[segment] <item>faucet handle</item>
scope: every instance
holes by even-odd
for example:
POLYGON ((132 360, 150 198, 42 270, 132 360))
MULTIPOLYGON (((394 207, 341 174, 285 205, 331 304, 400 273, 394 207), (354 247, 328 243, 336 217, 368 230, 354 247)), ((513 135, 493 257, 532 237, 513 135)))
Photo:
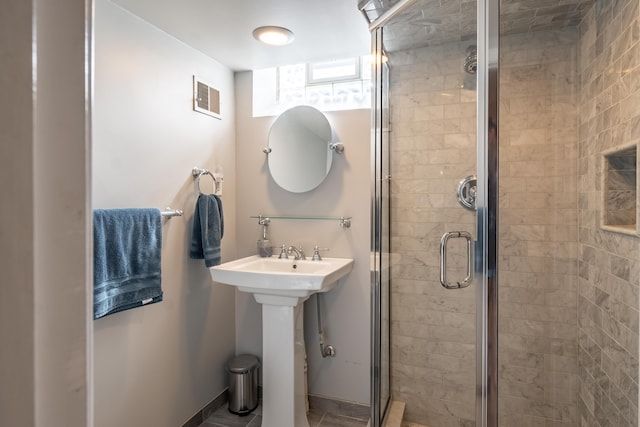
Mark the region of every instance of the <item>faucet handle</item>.
POLYGON ((320 248, 320 247, 316 245, 314 248, 314 253, 312 257, 313 262, 314 261, 318 261, 322 260, 322 258, 320 254, 320 251, 327 251, 330 249, 328 248, 320 248))
POLYGON ((281 251, 279 255, 279 259, 288 259, 288 253, 287 255, 286 245, 282 244, 281 247, 281 251))

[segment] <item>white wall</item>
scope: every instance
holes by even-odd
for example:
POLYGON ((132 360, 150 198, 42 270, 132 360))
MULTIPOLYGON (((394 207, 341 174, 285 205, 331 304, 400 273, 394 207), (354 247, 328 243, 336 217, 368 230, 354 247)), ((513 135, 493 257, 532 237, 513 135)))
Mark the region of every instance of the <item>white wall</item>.
MULTIPOLYGON (((167 219, 163 227, 162 282, 164 300, 159 303, 107 316, 95 321, 95 424, 99 427, 146 425, 174 427, 182 424, 225 388, 227 381, 224 365, 235 353, 234 289, 213 283, 203 261, 188 259, 193 212, 197 195, 191 173, 193 165, 213 170, 218 164, 224 168, 223 204, 225 215, 225 232, 222 248, 223 261, 235 259, 235 176, 233 75, 230 70, 106 0, 97 0, 96 5, 95 49, 96 53, 93 164, 93 208, 150 207, 183 209, 186 216, 167 219), (221 94, 221 120, 192 111, 192 78, 194 74, 218 88, 221 94)), ((203 180, 203 189, 209 190, 209 181, 203 180)))
POLYGON ((86 16, 90 16, 91 5, 83 0, 65 0, 55 3, 39 0, 28 2, 11 0, 3 3, 0 15, 0 94, 0 174, 3 202, 0 212, 0 361, 0 426, 91 426, 91 338, 87 278, 90 271, 89 252, 88 168, 87 117, 88 77, 86 16))
MULTIPOLYGON (((354 257, 354 270, 331 291, 323 295, 326 344, 333 344, 337 350, 337 357, 322 359, 319 350, 314 296, 305 303, 305 336, 309 361, 309 381, 310 393, 337 399, 369 404, 370 346, 370 291, 369 268, 370 226, 370 110, 360 110, 326 113, 338 139, 345 144, 345 155, 334 155, 332 168, 328 177, 318 188, 306 193, 290 193, 278 187, 269 174, 265 155, 261 150, 268 145, 268 132, 275 117, 252 118, 252 73, 236 73, 236 145, 238 177, 238 258, 256 253, 256 243, 261 231, 256 219, 251 219, 250 215, 267 214, 283 214, 345 216, 353 216, 351 229, 342 229, 337 221, 290 221, 274 219, 269 228, 271 242, 275 245, 286 244, 301 244, 310 256, 315 245, 331 248, 324 256, 335 257, 354 257)), ((251 295, 238 292, 236 310, 237 345, 239 353, 246 352, 261 356, 261 306, 255 302, 251 295)))
MULTIPOLYGON (((273 239, 298 240, 306 246, 316 243, 331 246, 331 256, 355 256, 355 271, 327 297, 327 337, 338 349, 337 359, 320 360, 316 350, 310 353, 312 393, 368 403, 369 377, 369 305, 368 254, 369 236, 368 111, 328 115, 347 147, 346 157, 339 159, 331 176, 319 189, 306 195, 290 195, 274 187, 264 166, 262 150, 271 119, 251 120, 249 100, 244 93, 238 152, 242 154, 243 210, 238 216, 247 230, 238 239, 243 248, 235 254, 235 180, 233 83, 229 70, 103 0, 96 4, 96 91, 93 165, 86 160, 89 150, 85 133, 86 62, 84 17, 92 2, 66 0, 49 9, 46 1, 28 2, 10 1, 0 15, 0 52, 11 66, 0 68, 0 138, 0 172, 7 209, 1 209, 2 238, 0 245, 3 278, 0 290, 0 425, 93 426, 91 387, 91 338, 95 327, 95 425, 179 425, 225 387, 223 364, 234 351, 234 296, 231 288, 212 284, 200 262, 185 258, 194 196, 189 170, 194 165, 211 168, 221 163, 225 170, 224 198, 226 218, 223 261, 251 253, 259 227, 247 216, 258 210, 288 212, 354 215, 354 226, 344 231, 335 223, 299 225, 273 222, 273 239), (87 193, 94 166, 93 207, 173 206, 187 211, 185 218, 174 218, 165 225, 163 261, 165 302, 92 321, 87 273, 91 269, 87 233, 90 228, 87 193), (191 76, 195 72, 222 89, 223 118, 221 122, 190 112, 191 76), (32 23, 39 26, 38 64, 41 79, 37 88, 43 103, 35 119, 36 104, 32 83, 32 23), (154 87, 141 86, 149 101, 141 101, 139 81, 154 87), (328 375, 323 384, 317 377, 319 372, 328 375), (254 131, 243 125, 260 124, 254 131), (38 20, 32 19, 38 6, 38 20), (55 304, 48 303, 53 293, 55 304)), ((260 309, 253 301, 240 298, 239 351, 260 348, 260 309)))
POLYGON ((0 209, 0 229, 3 237, 0 241, 0 265, 4 274, 0 289, 0 353, 0 425, 17 425, 21 420, 27 427, 35 424, 35 397, 34 370, 35 344, 33 339, 34 329, 34 268, 35 258, 33 245, 34 229, 32 218, 34 208, 33 185, 34 166, 33 161, 34 140, 33 119, 34 100, 32 89, 32 69, 31 56, 33 3, 14 0, 0 16, 0 57, 8 59, 7 64, 13 65, 0 67, 0 91, 4 94, 0 99, 0 177, 3 183, 3 198, 11 201, 11 209, 0 209), (23 173, 24 179, 13 179, 23 173), (17 397, 13 403, 12 396, 17 397))

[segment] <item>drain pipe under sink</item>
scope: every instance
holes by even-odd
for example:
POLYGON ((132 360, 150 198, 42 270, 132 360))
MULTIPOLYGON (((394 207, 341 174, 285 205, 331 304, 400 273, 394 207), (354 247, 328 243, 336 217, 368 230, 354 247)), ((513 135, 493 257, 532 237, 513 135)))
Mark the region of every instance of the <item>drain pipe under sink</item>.
MULTIPOLYGON (((330 345, 324 346, 324 339, 323 324, 322 319, 320 297, 321 293, 316 293, 316 305, 317 317, 318 329, 319 341, 321 353, 323 358, 330 357, 335 357, 336 351, 334 346, 330 345)), ((306 354, 305 350, 304 373, 304 385, 306 413, 310 412, 309 411, 308 376, 308 366, 306 354)))
POLYGON ((335 357, 336 351, 334 346, 330 345, 325 346, 324 341, 323 321, 322 320, 320 293, 316 293, 316 301, 317 317, 318 331, 320 350, 323 358, 330 357, 335 357))

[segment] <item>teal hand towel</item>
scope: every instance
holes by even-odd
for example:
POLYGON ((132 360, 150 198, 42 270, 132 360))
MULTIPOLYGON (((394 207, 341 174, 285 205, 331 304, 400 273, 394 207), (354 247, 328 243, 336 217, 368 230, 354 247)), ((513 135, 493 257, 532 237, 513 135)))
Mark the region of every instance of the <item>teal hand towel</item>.
POLYGON ((96 209, 94 213, 94 319, 125 310, 156 302, 162 301, 161 274, 162 219, 159 209, 96 209))
POLYGON ((221 258, 221 242, 224 232, 224 219, 221 199, 215 195, 200 194, 198 198, 196 205, 193 222, 192 239, 190 249, 190 257, 194 259, 204 259, 206 267, 210 267, 220 264, 221 258))

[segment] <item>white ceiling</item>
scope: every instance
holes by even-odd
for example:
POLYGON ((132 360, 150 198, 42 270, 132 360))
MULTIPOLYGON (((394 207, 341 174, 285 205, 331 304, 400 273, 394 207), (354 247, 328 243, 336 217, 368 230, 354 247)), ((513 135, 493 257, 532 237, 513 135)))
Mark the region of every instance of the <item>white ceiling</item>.
POLYGON ((370 38, 366 20, 357 7, 357 0, 135 0, 111 0, 117 4, 180 40, 217 60, 235 71, 265 68, 274 66, 337 59, 368 54, 370 50, 370 38), (256 41, 252 35, 253 28, 265 25, 274 25, 289 28, 295 35, 294 43, 284 46, 267 46, 256 41))

